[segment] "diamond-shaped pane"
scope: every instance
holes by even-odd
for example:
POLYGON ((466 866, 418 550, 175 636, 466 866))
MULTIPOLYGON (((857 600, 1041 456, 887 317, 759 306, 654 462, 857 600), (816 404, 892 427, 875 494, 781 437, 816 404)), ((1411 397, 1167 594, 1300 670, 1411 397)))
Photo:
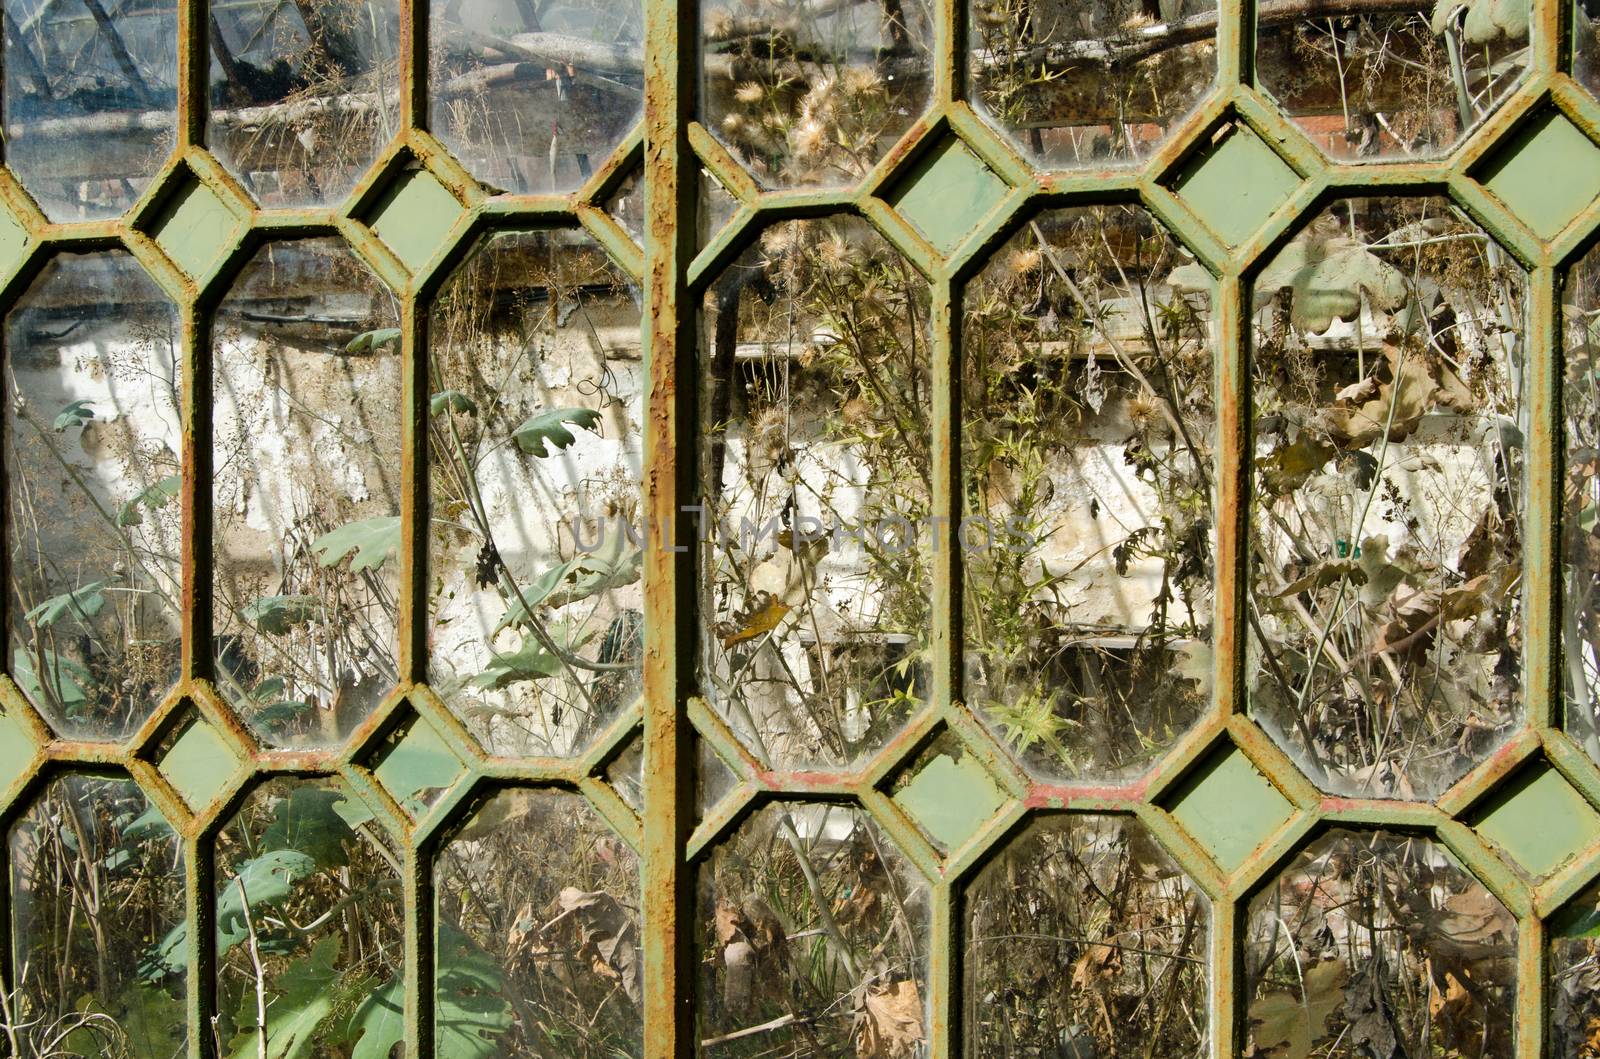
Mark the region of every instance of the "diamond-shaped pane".
POLYGON ((394 799, 410 812, 417 815, 436 802, 464 773, 466 767, 431 722, 418 714, 393 732, 380 751, 374 771, 376 777, 394 799))
POLYGON ((28 233, 22 222, 13 215, 9 210, 0 205, 0 271, 8 271, 20 262, 26 251, 28 243, 28 233))
POLYGON ((238 760, 232 749, 205 719, 197 717, 182 728, 160 759, 158 769, 179 793, 190 807, 197 810, 209 805, 222 790, 237 768, 238 760))
POLYGON ((1233 246, 1241 243, 1260 228, 1269 217, 1288 200, 1301 178, 1255 134, 1242 125, 1235 124, 1215 132, 1210 143, 1187 160, 1172 180, 1172 189, 1216 233, 1233 246))
POLYGON ((1475 176, 1538 235, 1549 240, 1562 231, 1600 194, 1600 149, 1559 111, 1549 110, 1535 117, 1490 156, 1475 176))
POLYGON ((238 235, 244 223, 211 188, 189 175, 161 208, 150 229, 150 235, 172 261, 192 277, 200 278, 206 275, 238 235))
POLYGON ((36 747, 27 728, 12 717, 0 714, 0 788, 7 787, 25 773, 31 763, 36 747))
POLYGON ((1293 815, 1293 806, 1240 751, 1232 749, 1217 753, 1184 782, 1168 802, 1169 812, 1202 844, 1225 870, 1232 872, 1293 815))
POLYGON ((889 199, 898 211, 939 250, 948 254, 956 249, 986 215, 1002 201, 1011 188, 958 139, 949 138, 916 164, 908 175, 899 182, 889 199))
POLYGON ((1600 814, 1553 768, 1539 765, 1523 770, 1492 796, 1486 809, 1476 816, 1476 829, 1532 875, 1541 876, 1552 872, 1600 838, 1600 814))
POLYGON ((893 799, 937 845, 946 850, 958 848, 971 838, 1006 803, 1006 794, 980 760, 947 731, 910 765, 896 784, 893 799))
POLYGON ((400 174, 382 194, 365 217, 369 227, 412 272, 420 269, 442 245, 446 236, 465 210, 453 194, 427 169, 415 168, 400 174))

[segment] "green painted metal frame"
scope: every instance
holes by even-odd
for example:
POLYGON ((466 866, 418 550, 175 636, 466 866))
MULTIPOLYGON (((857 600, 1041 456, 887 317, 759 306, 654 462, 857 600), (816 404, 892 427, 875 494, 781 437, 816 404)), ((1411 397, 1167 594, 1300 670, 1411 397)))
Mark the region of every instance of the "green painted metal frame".
MULTIPOLYGON (((1221 0, 1214 90, 1157 154, 1141 167, 1038 173, 965 102, 965 10, 956 0, 938 0, 933 105, 855 189, 763 191, 695 117, 700 16, 692 2, 648 0, 644 123, 581 190, 569 196, 489 196, 427 131, 427 0, 402 2, 402 132, 341 208, 257 211, 241 186, 204 150, 206 0, 179 0, 178 146, 139 204, 119 221, 50 224, 9 172, 0 171, 0 199, 27 228, 27 246, 0 281, 0 305, 11 305, 54 251, 126 246, 180 305, 184 359, 184 681, 130 742, 116 745, 58 740, 7 677, 0 698, 28 765, 1 795, 9 824, 48 777, 69 769, 128 773, 179 827, 187 857, 187 912, 196 938, 212 937, 210 837, 255 783, 269 774, 339 775, 370 803, 405 849, 407 1055, 431 1056, 432 904, 430 858, 442 833, 489 784, 551 785, 581 792, 642 856, 647 1055, 664 1059, 695 1053, 693 884, 697 863, 756 806, 780 796, 853 801, 863 806, 928 876, 933 892, 929 1048, 935 1059, 960 1055, 960 886, 1004 840, 1041 812, 1108 811, 1138 816, 1213 900, 1211 1054, 1232 1057, 1244 1046, 1241 909, 1248 896, 1314 832, 1332 824, 1433 833, 1519 917, 1516 1059, 1539 1059, 1545 1047, 1545 921, 1600 875, 1600 844, 1589 846, 1545 880, 1530 879, 1470 825, 1496 785, 1541 756, 1590 802, 1600 807, 1600 769, 1559 727, 1560 275, 1600 237, 1600 200, 1544 242, 1475 179, 1482 160, 1553 106, 1592 140, 1600 140, 1600 104, 1570 78, 1570 10, 1562 0, 1534 0, 1531 74, 1511 99, 1446 158, 1416 163, 1330 164, 1255 86, 1250 0, 1221 0), (933 590, 934 693, 924 713, 859 771, 836 774, 767 772, 695 693, 697 559, 687 507, 696 500, 695 334, 700 292, 771 220, 848 211, 869 218, 933 283, 935 517, 958 515, 961 289, 989 254, 1040 206, 1139 201, 1170 227, 1216 277, 1219 508, 1214 699, 1209 714, 1150 775, 1121 787, 1050 786, 1032 781, 962 704, 960 550, 940 551, 933 590), (1531 276, 1524 665, 1525 727, 1432 805, 1323 796, 1246 714, 1244 695, 1245 536, 1250 448, 1248 293, 1253 272, 1320 204, 1347 193, 1447 194, 1505 246, 1531 276), (642 708, 620 718, 577 760, 491 760, 425 686, 426 304, 483 230, 577 225, 591 233, 646 290, 647 385, 644 490, 653 524, 672 525, 685 550, 650 549, 645 569, 645 691, 642 708), (340 233, 402 298, 405 432, 400 669, 407 682, 335 753, 260 750, 211 688, 209 319, 230 279, 266 239, 340 233), (1243 246, 1229 247, 1171 188, 1172 175, 1215 128, 1231 120, 1253 131, 1303 179, 1296 191, 1243 246), (1003 810, 960 847, 941 855, 887 793, 896 771, 945 729, 983 759, 1009 797, 1003 810), (1293 809, 1285 822, 1230 872, 1168 811, 1173 795, 1230 747, 1244 754, 1293 809), (897 178, 954 135, 1011 188, 947 256, 888 204, 897 178), (466 765, 462 779, 420 819, 412 819, 375 778, 373 752, 415 712, 426 717, 466 765), (365 222, 393 181, 422 169, 461 204, 460 216, 414 272, 365 222), (208 805, 190 807, 158 766, 161 741, 194 712, 210 724, 239 764, 208 805), (198 275, 186 274, 156 239, 168 203, 198 181, 239 221, 235 235, 198 275), (734 218, 702 248, 695 239, 700 170, 708 170, 739 202, 734 218), (706 741, 738 777, 736 788, 702 816, 694 803, 697 739, 706 741), (629 740, 644 739, 644 811, 636 814, 602 778, 629 740), (604 210, 606 198, 641 169, 647 216, 642 249, 604 210)), ((189 1056, 206 1059, 214 966, 208 944, 190 954, 189 1056)))

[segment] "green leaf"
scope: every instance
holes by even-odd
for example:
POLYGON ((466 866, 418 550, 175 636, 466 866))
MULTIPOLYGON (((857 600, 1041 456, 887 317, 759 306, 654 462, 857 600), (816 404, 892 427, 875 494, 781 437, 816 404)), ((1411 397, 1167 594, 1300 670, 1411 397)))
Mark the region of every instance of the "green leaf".
POLYGON ((343 791, 316 787, 297 787, 278 801, 274 809, 273 821, 263 833, 260 841, 263 849, 296 851, 312 857, 318 869, 342 866, 348 862, 346 846, 360 842, 352 827, 370 817, 370 812, 343 791))
MULTIPOLYGON (((316 1030, 333 1012, 338 1000, 338 960, 342 939, 336 934, 321 940, 303 957, 290 964, 273 979, 273 985, 281 987, 276 996, 269 996, 266 1011, 266 1056, 270 1059, 308 1059, 319 1052, 324 1042, 316 1030)), ((236 1023, 242 1028, 230 1043, 230 1059, 256 1059, 260 1054, 260 1039, 255 1024, 257 1013, 255 995, 247 991, 236 1023)))
POLYGON ((54 431, 60 432, 70 427, 81 427, 94 420, 96 417, 89 401, 81 399, 70 403, 58 413, 53 422, 54 431))
POLYGON ((562 671, 562 663, 556 656, 545 650, 536 637, 530 634, 525 636, 521 646, 516 652, 494 655, 488 666, 470 681, 473 686, 488 690, 500 690, 514 683, 554 676, 562 671))
MULTIPOLYGON (((435 1055, 440 1059, 488 1059, 503 1053, 498 1039, 512 1027, 515 1015, 505 996, 509 988, 502 967, 457 928, 443 921, 438 924, 438 969, 435 999, 435 1055)), ((364 1001, 351 1020, 351 1038, 357 1041, 350 1059, 389 1059, 391 1049, 403 1039, 403 985, 395 979, 364 1001)))
POLYGON ((459 390, 446 390, 432 395, 430 402, 430 413, 437 416, 445 411, 474 415, 478 412, 478 406, 469 395, 459 390))
POLYGON ((639 580, 642 572, 642 550, 628 543, 621 532, 611 535, 604 551, 580 555, 547 571, 521 592, 521 600, 514 599, 493 631, 494 635, 512 626, 527 623, 528 608, 565 606, 601 592, 631 584, 639 580))
POLYGON ((75 615, 85 624, 102 610, 106 601, 102 589, 111 583, 111 579, 101 579, 90 583, 70 592, 52 597, 26 613, 25 620, 40 628, 49 628, 65 617, 75 615))
POLYGON ((401 333, 399 328, 382 328, 361 333, 348 342, 343 350, 348 354, 360 354, 376 352, 385 347, 396 345, 399 341, 401 333))
POLYGON ((95 683, 92 674, 79 663, 48 649, 41 649, 45 668, 42 682, 35 670, 35 653, 18 647, 13 654, 12 675, 18 685, 27 696, 36 703, 58 703, 62 708, 70 711, 89 702, 89 689, 95 683), (44 694, 46 686, 50 689, 51 695, 44 694))
MULTIPOLYGON (((307 853, 292 849, 273 849, 239 865, 236 876, 222 881, 216 904, 216 949, 219 958, 249 936, 244 911, 246 898, 253 913, 278 904, 289 897, 296 883, 316 873, 318 864, 307 853), (244 895, 239 891, 243 881, 244 895)), ((182 974, 187 966, 189 942, 189 925, 185 921, 171 930, 140 962, 139 973, 145 981, 155 981, 169 974, 182 974)))
POLYGON ((181 475, 171 475, 144 490, 120 506, 116 520, 118 526, 125 527, 142 524, 143 518, 141 507, 153 510, 164 507, 181 491, 182 481, 181 475))
POLYGON ((307 623, 317 618, 321 611, 320 602, 314 597, 307 595, 275 595, 259 598, 242 608, 241 616, 261 631, 270 635, 284 635, 293 628, 307 623))
POLYGON ((552 456, 574 444, 577 439, 567 425, 589 430, 597 430, 601 417, 598 411, 585 408, 560 408, 543 411, 527 419, 514 430, 512 436, 518 446, 523 452, 540 457, 552 456))
POLYGON ((355 557, 351 565, 352 571, 358 572, 379 567, 399 548, 401 536, 400 518, 396 516, 383 516, 341 526, 317 538, 313 543, 313 550, 321 553, 320 564, 325 567, 335 565, 354 551, 355 557))

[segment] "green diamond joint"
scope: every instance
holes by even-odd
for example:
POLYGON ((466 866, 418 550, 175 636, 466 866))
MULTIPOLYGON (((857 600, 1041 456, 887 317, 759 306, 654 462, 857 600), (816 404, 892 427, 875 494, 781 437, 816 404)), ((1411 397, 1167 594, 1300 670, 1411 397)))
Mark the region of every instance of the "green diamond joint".
POLYGON ((1548 875, 1600 838, 1600 815, 1554 768, 1539 765, 1524 769, 1491 796, 1488 806, 1476 815, 1476 830, 1534 876, 1548 875))
POLYGON ((158 769, 191 808, 198 811, 209 805, 222 790, 237 769, 238 761, 231 748, 204 719, 197 718, 186 726, 159 762, 158 769))
POLYGON ((1600 193, 1600 148, 1560 112, 1552 109, 1539 114, 1496 150, 1473 175, 1541 238, 1550 239, 1561 233, 1600 193))
POLYGON ((28 232, 21 222, 8 210, 0 208, 0 269, 8 270, 20 262, 27 248, 28 242, 28 232))
POLYGON ((967 841, 1005 804, 1006 796, 979 760, 974 755, 942 753, 934 757, 894 795, 895 802, 910 815, 927 834, 946 849, 955 849, 967 841))
POLYGON ((196 279, 204 278, 238 236, 245 224, 212 189, 190 175, 160 210, 150 230, 150 235, 165 254, 187 274, 196 279))
POLYGON ((423 716, 417 715, 407 724, 395 731, 380 752, 374 774, 390 795, 409 812, 419 816, 465 773, 465 766, 434 726, 423 716))
POLYGON ((958 139, 950 137, 920 160, 890 194, 890 203, 940 251, 946 254, 952 253, 977 226, 1009 193, 1010 187, 958 139))
POLYGON ((1212 855, 1223 869, 1232 873, 1294 814, 1293 806, 1239 750, 1232 749, 1214 755, 1178 788, 1167 804, 1170 812, 1212 855))
POLYGON ((1210 228, 1231 245, 1238 245, 1259 230, 1269 217, 1289 199, 1302 179, 1252 131, 1237 123, 1191 157, 1179 169, 1171 182, 1171 188, 1210 228))
POLYGON ((415 272, 425 265, 443 244, 449 232, 466 210, 453 194, 428 170, 419 168, 403 172, 386 189, 369 212, 366 219, 369 226, 410 271, 415 272))

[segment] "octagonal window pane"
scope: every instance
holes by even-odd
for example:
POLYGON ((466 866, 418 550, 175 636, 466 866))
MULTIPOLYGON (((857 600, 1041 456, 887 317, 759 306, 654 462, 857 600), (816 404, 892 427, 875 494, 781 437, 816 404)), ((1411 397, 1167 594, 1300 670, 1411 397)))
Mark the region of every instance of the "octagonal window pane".
POLYGON ((1149 156, 1208 93, 1215 78, 1217 6, 1204 0, 1092 0, 1088 4, 1063 0, 967 0, 968 64, 972 100, 979 111, 1040 165, 1057 169, 1134 163, 1149 156))
POLYGON ((261 1049, 297 1041, 306 1055, 333 1055, 350 1045, 360 1054, 386 1055, 403 1036, 403 921, 400 853, 392 850, 370 811, 336 780, 273 779, 252 793, 215 839, 216 1010, 212 1027, 231 1055, 254 1055, 261 1049))
POLYGON ((948 546, 949 531, 930 522, 931 389, 928 283, 868 224, 853 217, 776 224, 708 289, 703 310, 700 415, 707 428, 701 449, 703 563, 701 684, 712 706, 763 761, 776 768, 848 766, 885 744, 930 693, 929 597, 934 549, 948 546))
POLYGON ((1444 199, 1343 199, 1324 210, 1261 271, 1254 288, 1254 486, 1251 504, 1251 709, 1320 785, 1336 794, 1431 799, 1499 744, 1521 717, 1520 622, 1524 439, 1529 426, 1523 379, 1525 279, 1510 257, 1444 199))
POLYGON ((342 200, 399 127, 399 6, 396 0, 334 0, 318 3, 285 4, 263 0, 240 2, 211 8, 209 105, 206 143, 262 205, 270 207, 319 206, 342 200))
POLYGON ((181 581, 180 457, 182 433, 180 352, 176 309, 130 254, 119 251, 54 256, 8 315, 6 361, 11 608, 9 613, 10 675, 63 736, 85 739, 125 739, 153 710, 178 677, 181 581))
POLYGON ((1521 83, 1529 63, 1528 31, 1530 4, 1484 0, 1445 0, 1431 8, 1356 13, 1338 18, 1310 17, 1291 5, 1260 11, 1257 23, 1256 65, 1260 84, 1277 99, 1292 121, 1326 154, 1341 161, 1437 156, 1447 151, 1521 83))
POLYGON ((998 852, 969 887, 965 900, 963 987, 965 1053, 969 1055, 1027 1054, 1085 1056, 1125 1053, 1156 1056, 1204 1055, 1207 1041, 1209 908, 1203 896, 1135 818, 1122 816, 1076 815, 1041 819, 998 852))
POLYGON ((849 1055, 916 1055, 927 1040, 929 889, 866 812, 843 805, 776 803, 756 812, 700 865, 695 929, 702 972, 697 981, 698 1034, 703 1048, 714 1047, 736 1057, 779 1053, 812 1059, 849 1055), (766 1033, 745 1036, 739 1031, 770 1024, 766 1033))
POLYGON ((269 243, 244 268, 213 320, 213 553, 215 681, 225 698, 265 742, 280 746, 336 745, 368 715, 397 681, 396 642, 402 412, 397 300, 341 242, 338 238, 269 243))
POLYGON ((962 335, 962 453, 967 509, 955 536, 964 560, 966 697, 1034 770, 1053 780, 1121 781, 1145 772, 1209 706, 1214 530, 1213 346, 1208 276, 1143 208, 1113 205, 1051 211, 1026 224, 966 289, 962 335))
POLYGON ((764 185, 775 188, 848 185, 858 182, 921 115, 932 93, 935 6, 925 0, 890 0, 882 4, 836 4, 817 6, 803 0, 710 0, 701 6, 702 60, 701 120, 764 185))
POLYGON ((638 858, 580 795, 561 791, 512 789, 495 792, 466 822, 446 846, 433 871, 439 908, 435 988, 435 1048, 440 1056, 467 1054, 480 1039, 493 1042, 493 1054, 511 1059, 557 1055, 586 1059, 643 1055, 643 992, 638 858))
POLYGON ((630 132, 643 110, 643 18, 639 0, 462 0, 433 6, 430 27, 430 128, 480 181, 496 191, 518 193, 564 193, 580 187, 630 132))
POLYGON ((186 983, 184 958, 170 959, 171 941, 183 931, 185 872, 182 845, 176 833, 133 780, 69 774, 52 780, 11 828, 8 843, 12 935, 10 993, 6 1010, 7 1036, 23 1055, 57 1054, 171 1056, 183 1053, 186 983))
POLYGON ((54 222, 102 219, 120 214, 137 199, 173 148, 177 83, 177 5, 109 5, 100 0, 60 5, 51 0, 7 0, 3 103, 6 144, 6 163, 54 222))
POLYGON ((1425 838, 1388 832, 1333 830, 1304 850, 1250 903, 1244 956, 1250 1040, 1258 1054, 1347 1055, 1457 1055, 1467 1059, 1485 1059, 1512 1054, 1517 928, 1514 917, 1438 843, 1425 838))
POLYGON ((517 756, 578 754, 640 694, 643 552, 654 532, 642 522, 640 499, 643 379, 639 291, 591 238, 576 231, 497 233, 481 243, 440 293, 430 320, 431 535, 430 540, 430 683, 491 754, 517 756))

